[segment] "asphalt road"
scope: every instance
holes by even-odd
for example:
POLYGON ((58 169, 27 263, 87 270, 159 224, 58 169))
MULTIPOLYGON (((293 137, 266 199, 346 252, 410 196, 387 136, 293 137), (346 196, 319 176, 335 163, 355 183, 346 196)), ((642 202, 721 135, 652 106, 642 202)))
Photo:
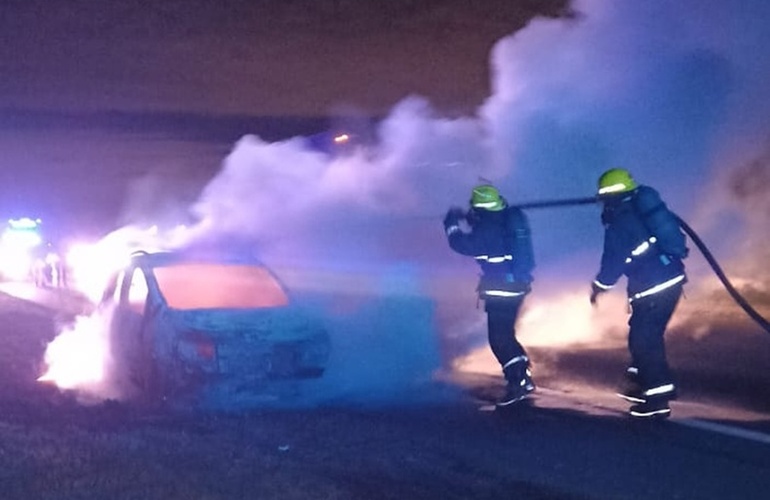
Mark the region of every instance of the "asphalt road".
POLYGON ((483 401, 501 387, 496 377, 458 373, 445 382, 459 388, 460 397, 429 405, 364 407, 338 406, 298 410, 265 410, 229 414, 151 415, 114 402, 85 407, 57 391, 34 382, 33 377, 46 342, 54 335, 56 322, 62 318, 61 300, 49 296, 38 304, 0 294, 0 374, 5 382, 0 390, 0 483, 4 499, 127 498, 341 498, 454 498, 617 499, 678 498, 685 499, 766 498, 770 487, 770 425, 766 413, 748 405, 706 403, 693 397, 673 403, 674 415, 667 421, 640 422, 626 417, 623 404, 587 377, 579 377, 581 364, 597 362, 588 353, 586 359, 561 359, 562 378, 571 380, 569 386, 545 379, 531 403, 503 412, 488 410, 483 401))

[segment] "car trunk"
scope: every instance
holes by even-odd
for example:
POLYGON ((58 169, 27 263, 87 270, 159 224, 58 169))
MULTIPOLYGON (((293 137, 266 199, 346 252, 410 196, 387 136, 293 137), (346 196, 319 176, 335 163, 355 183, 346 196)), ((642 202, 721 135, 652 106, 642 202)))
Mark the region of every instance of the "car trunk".
POLYGON ((170 310, 171 319, 178 334, 176 352, 182 367, 191 374, 206 375, 205 379, 216 380, 237 379, 248 385, 257 380, 280 378, 304 378, 320 375, 325 364, 329 348, 327 336, 323 329, 312 325, 308 317, 300 311, 289 307, 247 310, 233 309, 189 310, 170 310))

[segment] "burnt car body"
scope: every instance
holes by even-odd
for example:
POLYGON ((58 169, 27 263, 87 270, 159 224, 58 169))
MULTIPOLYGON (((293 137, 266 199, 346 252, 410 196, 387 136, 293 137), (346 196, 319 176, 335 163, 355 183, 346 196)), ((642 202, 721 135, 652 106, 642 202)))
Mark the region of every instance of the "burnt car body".
POLYGON ((110 347, 115 371, 123 383, 142 400, 176 406, 229 407, 258 402, 280 402, 299 397, 297 382, 320 377, 323 373, 330 353, 329 335, 319 320, 294 303, 276 276, 262 264, 250 258, 178 252, 139 253, 133 255, 127 267, 113 277, 102 298, 101 307, 111 308, 110 347))

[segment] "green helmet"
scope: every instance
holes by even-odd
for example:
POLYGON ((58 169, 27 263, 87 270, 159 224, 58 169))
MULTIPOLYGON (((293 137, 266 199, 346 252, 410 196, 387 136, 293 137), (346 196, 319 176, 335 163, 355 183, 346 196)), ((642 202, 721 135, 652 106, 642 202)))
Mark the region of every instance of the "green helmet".
POLYGON ((498 190, 493 185, 485 184, 474 187, 471 198, 471 205, 475 208, 493 211, 497 211, 501 210, 506 206, 505 201, 501 196, 498 190))
POLYGON ((629 192, 637 188, 637 184, 628 171, 620 168, 613 168, 603 173, 598 180, 598 196, 604 196, 629 192))

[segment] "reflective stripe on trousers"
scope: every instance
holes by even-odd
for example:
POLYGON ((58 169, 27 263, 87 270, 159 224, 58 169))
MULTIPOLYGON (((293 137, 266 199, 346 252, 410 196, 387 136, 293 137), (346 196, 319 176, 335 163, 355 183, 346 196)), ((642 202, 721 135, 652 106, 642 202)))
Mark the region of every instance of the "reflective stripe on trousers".
POLYGON ((629 298, 629 302, 649 296, 655 294, 672 287, 681 282, 685 280, 685 275, 681 273, 681 275, 654 286, 643 291, 636 293, 629 298))

